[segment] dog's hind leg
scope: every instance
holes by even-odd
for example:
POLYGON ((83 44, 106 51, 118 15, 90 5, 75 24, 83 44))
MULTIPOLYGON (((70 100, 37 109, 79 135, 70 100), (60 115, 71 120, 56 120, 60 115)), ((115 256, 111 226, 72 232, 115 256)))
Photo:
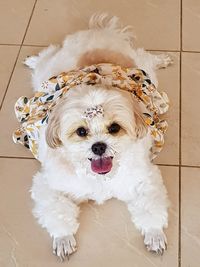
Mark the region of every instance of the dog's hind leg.
POLYGON ((158 82, 156 72, 156 70, 161 68, 165 68, 173 63, 173 61, 169 55, 167 54, 152 54, 148 52, 143 49, 139 48, 139 49, 134 50, 132 56, 134 60, 137 67, 138 68, 143 69, 149 76, 151 80, 157 88, 158 82))
POLYGON ((52 57, 59 49, 59 47, 54 45, 50 45, 50 46, 44 49, 37 55, 31 56, 27 56, 23 62, 25 65, 32 69, 35 69, 38 65, 41 62, 47 59, 48 58, 52 57))
POLYGON ((173 64, 173 60, 169 54, 161 54, 157 55, 151 55, 155 57, 154 60, 155 58, 155 68, 158 69, 165 68, 172 64, 173 64))

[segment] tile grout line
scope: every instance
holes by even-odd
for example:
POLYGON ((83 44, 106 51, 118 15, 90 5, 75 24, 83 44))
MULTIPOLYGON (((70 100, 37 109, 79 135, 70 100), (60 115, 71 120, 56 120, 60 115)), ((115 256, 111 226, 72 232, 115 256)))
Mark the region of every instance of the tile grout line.
POLYGON ((175 50, 171 49, 145 49, 146 51, 151 52, 151 51, 154 52, 173 52, 171 53, 175 52, 173 53, 180 52, 180 50, 176 50, 175 48, 175 50))
POLYGON ((21 49, 21 45, 20 47, 17 54, 13 67, 8 81, 5 92, 4 93, 3 97, 0 104, 0 112, 3 106, 4 101, 8 90, 8 88, 10 84, 14 71, 18 60, 21 49))
MULTIPOLYGON (((165 49, 146 49, 146 51, 153 52, 170 52, 175 53, 180 52, 180 51, 181 50, 165 49)), ((48 47, 48 45, 40 44, 22 44, 23 47, 48 47)), ((20 48, 21 44, 9 43, 7 43, 9 44, 5 43, 0 43, 0 46, 19 46, 20 48)), ((192 50, 182 50, 181 52, 184 53, 190 53, 199 54, 200 52, 200 51, 192 50)))
POLYGON ((179 72, 180 70, 179 75, 179 225, 178 230, 179 234, 178 247, 178 266, 181 267, 182 263, 181 261, 182 259, 182 254, 181 256, 182 251, 181 247, 182 243, 181 234, 181 207, 182 209, 181 202, 181 176, 182 156, 182 146, 181 148, 182 139, 181 141, 182 135, 182 128, 181 130, 182 124, 182 62, 183 40, 182 41, 183 33, 183 29, 182 25, 183 21, 182 15, 183 5, 182 0, 180 0, 180 53, 179 72))
POLYGON ((194 51, 186 50, 182 50, 183 53, 190 53, 199 54, 200 52, 200 51, 194 51))
MULTIPOLYGON (((48 45, 44 45, 32 44, 23 44, 23 46, 34 47, 48 47, 48 45)), ((14 44, 6 43, 0 43, 0 46, 21 46, 22 42, 21 44, 17 44, 13 43, 14 44)))
POLYGON ((16 44, 12 43, 14 44, 8 43, 9 44, 5 43, 0 43, 0 46, 19 46, 19 48, 21 44, 16 44))
MULTIPOLYGON (((181 50, 165 49, 146 49, 146 51, 153 52, 167 52, 165 53, 169 52, 176 53, 180 52, 180 51, 181 50)), ((21 46, 26 47, 48 47, 48 45, 32 44, 24 44, 21 46)), ((190 53, 199 54, 200 52, 200 51, 192 50, 182 50, 181 52, 184 53, 190 53)), ((20 48, 21 44, 16 44, 12 43, 14 44, 8 43, 9 44, 4 43, 0 43, 0 46, 19 46, 20 48)))
MULTIPOLYGON (((28 47, 42 47, 46 48, 50 45, 44 45, 40 44, 42 45, 38 44, 23 44, 23 46, 28 47)), ((54 45, 60 45, 60 43, 54 43, 54 45)))
POLYGON ((182 164, 184 165, 174 164, 166 164, 162 163, 164 164, 160 163, 154 163, 159 166, 174 167, 190 168, 195 168, 199 169, 200 167, 200 166, 196 165, 197 166, 193 165, 186 165, 182 164))
POLYGON ((24 35, 22 39, 22 41, 20 45, 19 50, 17 54, 16 59, 14 63, 13 68, 8 81, 5 92, 4 93, 2 100, 0 104, 0 112, 3 106, 4 101, 7 94, 10 83, 16 66, 21 50, 23 46, 24 41, 29 27, 31 21, 35 8, 37 1, 38 0, 35 0, 30 16, 30 17, 27 24, 24 35))
MULTIPOLYGON (((151 51, 155 52, 153 51, 158 52, 180 52, 180 50, 166 49, 146 49, 144 50, 151 52, 151 51)), ((48 47, 48 45, 40 44, 23 44, 24 47, 48 47)), ((0 46, 21 46, 21 44, 16 44, 12 43, 14 44, 8 43, 0 43, 0 46)), ((192 52, 196 53, 200 53, 200 51, 183 51, 185 52, 189 52, 194 53, 192 52)))
MULTIPOLYGON (((151 51, 154 52, 164 52, 168 53, 166 52, 179 53, 180 51, 180 50, 164 49, 145 49, 146 51, 151 52, 151 51)), ((48 47, 48 45, 32 44, 24 44, 21 46, 26 47, 44 47, 44 48, 48 47)), ((180 52, 184 53, 188 53, 199 54, 200 52, 200 51, 192 50, 183 50, 180 52)), ((3 44, 5 43, 1 44, 0 42, 0 46, 19 46, 19 47, 22 45, 18 44, 3 44)))
POLYGON ((0 156, 0 159, 26 159, 31 160, 29 159, 37 160, 35 158, 29 157, 24 157, 10 156, 0 156))

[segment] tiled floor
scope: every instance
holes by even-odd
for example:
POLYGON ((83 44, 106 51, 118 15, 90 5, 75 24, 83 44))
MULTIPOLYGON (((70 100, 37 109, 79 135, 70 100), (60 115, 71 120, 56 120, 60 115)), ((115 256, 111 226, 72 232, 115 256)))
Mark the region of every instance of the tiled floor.
POLYGON ((13 106, 17 98, 22 95, 31 96, 30 71, 21 64, 22 60, 28 55, 37 53, 42 47, 52 43, 60 43, 66 34, 86 27, 89 16, 95 12, 104 11, 120 16, 124 24, 132 24, 137 38, 136 44, 154 52, 165 51, 170 53, 174 60, 174 65, 158 73, 161 88, 168 92, 171 102, 171 108, 169 114, 169 126, 165 148, 157 160, 161 167, 171 202, 169 217, 169 227, 166 232, 168 237, 168 251, 162 256, 155 256, 145 251, 141 237, 132 224, 125 206, 121 203, 115 200, 108 201, 105 205, 98 207, 90 203, 82 207, 83 211, 80 218, 81 224, 77 237, 79 249, 77 253, 72 256, 69 263, 62 264, 71 267, 96 267, 100 266, 111 267, 147 267, 200 267, 200 261, 200 150, 200 121, 199 117, 200 107, 199 103, 200 91, 199 83, 200 79, 200 0, 170 0, 166 1, 150 0, 100 0, 0 0, 0 103, 1 107, 0 116, 0 216, 0 266, 5 267, 47 267, 61 266, 61 263, 51 254, 51 241, 46 232, 39 227, 31 213, 32 204, 29 192, 32 176, 39 169, 39 163, 35 161, 30 153, 25 149, 12 143, 11 135, 17 124, 13 111, 13 106))

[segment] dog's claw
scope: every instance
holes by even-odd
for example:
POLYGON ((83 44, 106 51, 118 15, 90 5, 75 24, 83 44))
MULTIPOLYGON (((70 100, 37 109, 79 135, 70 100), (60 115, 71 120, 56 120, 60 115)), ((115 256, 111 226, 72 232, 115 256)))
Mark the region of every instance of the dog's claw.
POLYGON ((66 256, 69 261, 69 256, 76 251, 76 241, 73 235, 69 235, 64 237, 54 238, 53 243, 53 254, 57 255, 60 259, 62 263, 65 260, 66 256))

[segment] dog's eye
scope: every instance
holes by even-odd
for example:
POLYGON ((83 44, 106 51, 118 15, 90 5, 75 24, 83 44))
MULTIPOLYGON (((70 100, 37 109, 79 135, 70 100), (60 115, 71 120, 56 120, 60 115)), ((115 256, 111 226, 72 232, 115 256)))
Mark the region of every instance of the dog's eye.
POLYGON ((114 134, 119 132, 121 128, 119 124, 116 123, 112 123, 108 128, 108 130, 110 134, 114 134))
POLYGON ((76 131, 77 135, 81 137, 83 137, 87 136, 88 132, 87 131, 84 127, 79 127, 76 131))

